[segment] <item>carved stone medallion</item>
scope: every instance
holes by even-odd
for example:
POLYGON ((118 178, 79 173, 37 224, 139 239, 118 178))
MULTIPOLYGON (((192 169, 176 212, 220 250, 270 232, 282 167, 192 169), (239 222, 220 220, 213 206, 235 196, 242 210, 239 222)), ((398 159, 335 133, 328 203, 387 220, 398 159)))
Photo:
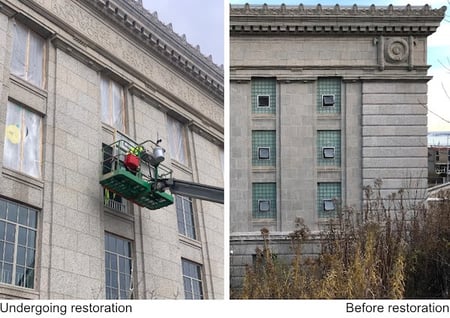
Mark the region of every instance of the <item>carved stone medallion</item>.
POLYGON ((409 45, 407 41, 401 38, 396 37, 398 38, 393 38, 386 40, 385 45, 385 60, 390 63, 399 63, 407 61, 409 54, 409 45))

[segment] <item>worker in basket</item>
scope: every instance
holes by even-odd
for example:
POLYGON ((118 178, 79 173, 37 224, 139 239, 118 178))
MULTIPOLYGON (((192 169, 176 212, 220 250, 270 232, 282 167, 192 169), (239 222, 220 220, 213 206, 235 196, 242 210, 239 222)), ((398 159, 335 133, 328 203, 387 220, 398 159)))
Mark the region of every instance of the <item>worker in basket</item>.
POLYGON ((140 154, 144 151, 144 147, 139 145, 138 146, 132 147, 129 149, 124 162, 126 169, 136 175, 136 174, 139 170, 140 166, 140 154))

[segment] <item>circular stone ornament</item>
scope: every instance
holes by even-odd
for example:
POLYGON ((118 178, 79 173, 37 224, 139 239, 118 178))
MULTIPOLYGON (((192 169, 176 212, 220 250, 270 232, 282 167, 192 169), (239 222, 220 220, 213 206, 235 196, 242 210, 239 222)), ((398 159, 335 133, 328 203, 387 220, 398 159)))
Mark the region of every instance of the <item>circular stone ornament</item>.
POLYGON ((407 41, 403 39, 399 38, 393 38, 386 41, 385 50, 385 56, 387 61, 393 63, 397 63, 406 61, 409 55, 409 46, 407 41))

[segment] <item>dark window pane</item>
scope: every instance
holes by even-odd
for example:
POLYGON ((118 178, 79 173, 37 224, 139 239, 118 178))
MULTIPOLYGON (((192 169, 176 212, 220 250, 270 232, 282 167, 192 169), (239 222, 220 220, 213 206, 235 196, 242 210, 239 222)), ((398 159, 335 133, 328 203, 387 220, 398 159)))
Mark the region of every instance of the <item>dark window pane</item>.
POLYGON ((12 264, 6 263, 4 263, 3 268, 2 277, 2 281, 5 283, 11 284, 12 282, 12 268, 13 268, 12 264))
POLYGON ((30 230, 28 230, 28 236, 27 243, 28 247, 30 247, 34 248, 36 245, 36 231, 30 230))
POLYGON ((6 223, 4 221, 0 221, 0 240, 4 240, 5 236, 5 231, 6 223))
POLYGON ((38 227, 37 226, 37 211, 29 209, 29 220, 28 226, 34 228, 38 227))
POLYGON ((125 264, 126 261, 125 258, 121 257, 119 257, 119 272, 124 272, 125 264))
POLYGON ((25 286, 25 268, 21 266, 16 266, 16 275, 15 284, 18 286, 25 286))
POLYGON ((16 263, 19 265, 25 266, 26 252, 26 248, 19 246, 17 249, 17 254, 16 263))
POLYGON ((129 257, 131 257, 131 242, 127 241, 124 241, 124 254, 122 255, 129 257))
POLYGON ((8 209, 7 215, 7 219, 13 222, 17 222, 17 211, 18 207, 16 204, 7 202, 7 211, 8 209))
POLYGON ((0 200, 0 219, 6 219, 6 215, 7 207, 6 201, 2 200, 0 200))
POLYGON ((7 262, 13 263, 14 255, 14 244, 8 243, 6 243, 5 246, 5 251, 4 260, 7 262))
POLYGON ((116 270, 118 269, 117 258, 116 256, 110 255, 110 267, 112 270, 116 270))
POLYGON ((117 240, 117 250, 116 252, 121 255, 124 255, 125 249, 125 242, 122 240, 117 240))
POLYGON ((35 249, 29 248, 27 249, 26 262, 26 266, 35 268, 34 267, 35 261, 35 249))
POLYGON ((118 275, 117 271, 111 271, 111 286, 118 287, 118 275))
POLYGON ((28 224, 28 209, 27 209, 24 207, 20 206, 18 210, 19 216, 18 223, 22 224, 27 226, 28 224))
POLYGON ((109 253, 105 253, 105 267, 106 269, 110 269, 110 255, 109 253))
POLYGON ((6 241, 10 242, 14 242, 15 240, 15 233, 16 229, 15 225, 11 224, 7 224, 6 229, 6 241))
POLYGON ((26 286, 24 287, 30 288, 34 288, 34 269, 26 269, 26 286))
POLYGON ((27 242, 27 229, 22 227, 19 227, 18 240, 18 244, 21 245, 25 246, 27 242))
POLYGON ((126 275, 124 274, 120 274, 120 287, 121 289, 125 289, 127 288, 126 283, 126 275))

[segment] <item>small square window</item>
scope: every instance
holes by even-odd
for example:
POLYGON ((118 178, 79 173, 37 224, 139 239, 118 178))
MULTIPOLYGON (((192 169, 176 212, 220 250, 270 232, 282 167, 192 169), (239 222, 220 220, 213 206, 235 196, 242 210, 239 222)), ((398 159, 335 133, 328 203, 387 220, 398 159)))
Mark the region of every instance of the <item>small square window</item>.
POLYGON ((258 200, 258 211, 261 212, 269 212, 270 210, 270 200, 258 200))
POLYGON ((268 147, 259 147, 258 150, 258 159, 262 159, 265 160, 270 159, 270 148, 268 147))
POLYGON ((335 96, 333 95, 322 95, 322 106, 327 107, 334 106, 335 104, 335 96))
POLYGON ((257 103, 258 107, 270 107, 270 96, 268 95, 258 95, 257 98, 257 103))
POLYGON ((334 200, 330 199, 326 199, 324 200, 323 201, 323 205, 324 211, 334 211, 335 209, 335 204, 334 200))
POLYGON ((335 147, 324 147, 322 148, 323 158, 329 159, 335 157, 335 147))

